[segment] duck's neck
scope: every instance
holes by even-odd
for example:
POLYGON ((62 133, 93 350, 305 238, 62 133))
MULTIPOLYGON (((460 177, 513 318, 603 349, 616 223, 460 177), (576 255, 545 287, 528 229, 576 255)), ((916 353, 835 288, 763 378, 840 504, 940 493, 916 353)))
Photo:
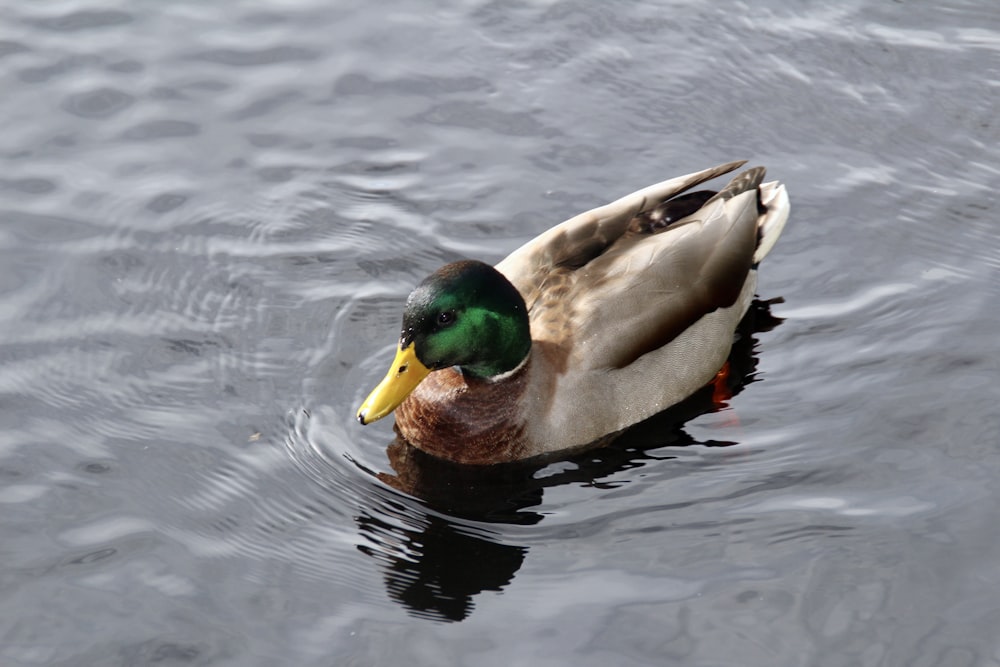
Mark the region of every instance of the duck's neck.
MULTIPOLYGON (((517 374, 527 363, 530 357, 530 349, 528 353, 516 365, 509 369, 497 371, 500 366, 483 368, 483 372, 478 372, 469 366, 459 366, 458 369, 464 375, 493 382, 502 381, 517 374)), ((477 370, 482 366, 476 366, 477 370)))
POLYGON ((464 375, 493 380, 501 379, 520 367, 527 359, 531 350, 531 338, 528 320, 521 313, 507 317, 495 313, 485 323, 488 342, 482 349, 489 350, 489 356, 471 363, 463 364, 459 367, 464 375))

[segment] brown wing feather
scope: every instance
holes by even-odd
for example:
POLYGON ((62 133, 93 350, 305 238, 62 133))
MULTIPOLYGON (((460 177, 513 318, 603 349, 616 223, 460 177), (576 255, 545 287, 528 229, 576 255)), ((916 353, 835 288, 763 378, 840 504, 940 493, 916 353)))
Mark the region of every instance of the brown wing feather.
POLYGON ((655 234, 631 234, 624 237, 580 272, 568 299, 572 312, 567 311, 579 363, 587 367, 623 368, 643 355, 667 344, 706 314, 734 304, 751 269, 757 241, 757 185, 764 173, 742 174, 695 213, 655 234))
POLYGON ((704 182, 730 172, 743 165, 746 161, 735 161, 659 183, 640 190, 611 203, 580 214, 552 228, 512 253, 495 267, 508 278, 522 294, 530 310, 535 302, 551 283, 546 279, 553 270, 575 271, 603 254, 606 250, 626 233, 629 225, 637 214, 704 182))
POLYGON ((766 173, 766 168, 762 166, 758 166, 749 169, 733 178, 726 186, 715 195, 714 199, 728 200, 745 192, 752 190, 756 190, 761 184, 766 173))

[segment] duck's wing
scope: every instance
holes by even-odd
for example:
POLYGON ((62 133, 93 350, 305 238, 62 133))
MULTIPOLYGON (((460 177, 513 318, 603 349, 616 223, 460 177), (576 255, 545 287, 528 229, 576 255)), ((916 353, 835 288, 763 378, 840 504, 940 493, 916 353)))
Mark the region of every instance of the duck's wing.
POLYGON ((655 208, 658 204, 699 184, 730 172, 743 165, 746 161, 737 161, 667 180, 644 188, 608 204, 580 214, 550 229, 513 252, 495 267, 509 279, 522 294, 530 312, 542 294, 559 291, 569 273, 576 271, 604 253, 628 232, 629 226, 639 213, 655 208))
MULTIPOLYGON (((572 365, 581 368, 624 368, 643 355, 673 343, 679 335, 708 313, 735 305, 754 263, 754 255, 759 243, 758 224, 764 214, 760 211, 758 187, 764 175, 763 168, 751 169, 736 178, 695 212, 655 233, 628 233, 579 270, 566 294, 561 297, 563 327, 560 344, 571 349, 572 365)), ((694 363, 708 355, 698 346, 727 347, 732 343, 732 329, 720 320, 719 331, 711 330, 694 341, 686 336, 684 344, 692 347, 684 356, 694 363)))

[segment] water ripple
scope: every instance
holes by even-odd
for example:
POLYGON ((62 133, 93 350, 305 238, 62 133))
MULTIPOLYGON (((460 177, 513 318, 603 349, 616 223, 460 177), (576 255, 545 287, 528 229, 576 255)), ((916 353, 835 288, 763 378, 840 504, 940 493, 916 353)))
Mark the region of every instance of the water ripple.
POLYGON ((57 32, 69 32, 73 33, 117 26, 133 22, 133 16, 127 12, 116 10, 95 10, 85 9, 54 16, 41 17, 29 20, 34 26, 46 30, 57 32))

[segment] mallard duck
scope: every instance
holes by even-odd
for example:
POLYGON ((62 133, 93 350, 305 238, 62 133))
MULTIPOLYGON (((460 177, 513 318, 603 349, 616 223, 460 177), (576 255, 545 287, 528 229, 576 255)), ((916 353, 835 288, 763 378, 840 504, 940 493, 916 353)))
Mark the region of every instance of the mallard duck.
POLYGON ((685 399, 711 381, 727 360, 736 328, 755 295, 757 264, 769 253, 785 224, 790 209, 784 186, 777 182, 762 184, 766 169, 758 166, 740 173, 718 192, 691 188, 743 166, 742 160, 661 182, 569 219, 528 242, 493 267, 475 260, 453 262, 434 272, 413 290, 405 305, 398 350, 387 375, 362 404, 356 418, 365 425, 396 411, 397 430, 409 443, 435 456, 465 464, 496 464, 582 447, 602 440, 685 399))

